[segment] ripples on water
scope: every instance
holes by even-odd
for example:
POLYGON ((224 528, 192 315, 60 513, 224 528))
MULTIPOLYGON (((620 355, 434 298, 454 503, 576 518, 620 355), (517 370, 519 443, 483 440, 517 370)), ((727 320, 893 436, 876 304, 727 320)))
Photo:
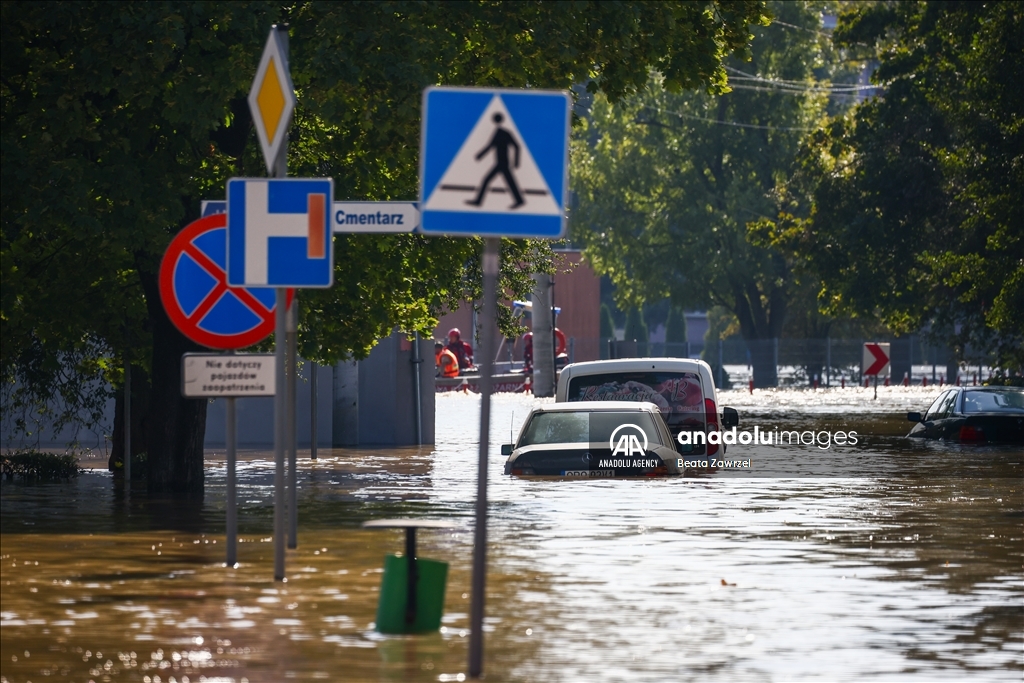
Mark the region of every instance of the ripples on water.
MULTIPOLYGON (((962 679, 1021 680, 1024 615, 1021 455, 1017 450, 906 442, 904 412, 926 407, 935 389, 880 388, 877 402, 865 390, 722 392, 723 403, 740 409, 742 428, 855 429, 868 436, 859 447, 827 454, 848 465, 812 479, 796 464, 789 478, 710 476, 689 479, 565 481, 505 477, 497 448, 539 400, 517 395, 496 395, 489 476, 491 507, 485 671, 489 681, 588 680, 962 679), (861 463, 889 463, 885 469, 859 467, 861 463)), ((272 462, 269 453, 248 453, 240 467, 240 566, 223 568, 223 452, 210 453, 205 503, 199 508, 136 496, 128 506, 105 472, 88 473, 69 485, 2 484, 2 587, 0 681, 136 681, 168 683, 307 680, 456 681, 465 672, 478 410, 477 396, 438 396, 437 449, 322 450, 319 462, 301 461, 299 550, 288 552, 288 583, 272 582, 272 462), (372 629, 384 553, 401 550, 401 531, 358 529, 364 519, 428 515, 456 520, 456 530, 421 533, 421 555, 451 562, 443 629, 439 634, 410 637, 381 636, 372 629)), ((808 447, 764 452, 798 464, 821 456, 808 447)))

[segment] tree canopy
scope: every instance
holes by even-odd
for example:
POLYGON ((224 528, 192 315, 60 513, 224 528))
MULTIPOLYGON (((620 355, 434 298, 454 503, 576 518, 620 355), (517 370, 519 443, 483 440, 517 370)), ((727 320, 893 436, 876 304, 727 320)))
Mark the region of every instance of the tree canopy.
MULTIPOLYGON (((290 24, 292 75, 299 97, 288 155, 292 175, 333 176, 338 199, 402 199, 416 196, 420 93, 429 84, 564 88, 580 84, 615 101, 642 88, 652 67, 663 73, 667 88, 718 87, 724 80, 721 59, 746 49, 749 24, 763 20, 763 3, 745 0, 732 2, 470 2, 460 3, 372 2, 279 4, 271 2, 0 3, 0 49, 2 53, 2 179, 0 328, 3 344, 0 361, 7 389, 15 382, 37 400, 62 392, 69 400, 95 394, 97 370, 116 384, 125 359, 147 371, 151 405, 146 408, 151 487, 200 489, 205 402, 184 402, 176 395, 178 356, 193 347, 170 326, 157 297, 156 276, 162 252, 174 234, 198 216, 201 199, 222 197, 227 177, 264 175, 245 99, 270 24, 290 24)), ((300 295, 300 353, 321 363, 364 354, 393 329, 428 331, 442 309, 479 296, 479 240, 396 236, 336 236, 336 287, 300 295)), ((529 272, 551 268, 546 243, 504 241, 502 289, 519 297, 530 290, 529 272)))
POLYGON ((893 331, 907 333, 930 324, 934 338, 955 344, 961 359, 970 354, 977 360, 994 352, 996 362, 1019 372, 1024 364, 1024 117, 1024 93, 1018 78, 1024 71, 1024 5, 1017 2, 886 2, 854 5, 840 17, 835 34, 836 43, 870 53, 880 64, 873 78, 881 93, 847 114, 829 120, 805 140, 797 170, 787 190, 791 207, 804 207, 758 227, 758 240, 799 256, 820 281, 819 301, 827 312, 880 318, 893 331))
POLYGON ((732 93, 672 93, 662 75, 654 71, 649 89, 616 104, 602 94, 595 95, 584 133, 574 141, 573 187, 579 196, 579 207, 573 214, 573 238, 583 244, 596 270, 612 278, 621 307, 671 297, 674 305, 686 307, 722 306, 736 314, 742 333, 754 353, 755 384, 762 387, 776 384, 769 340, 780 335, 793 286, 791 264, 780 250, 753 244, 747 239, 747 223, 777 214, 774 191, 788 176, 803 135, 830 106, 830 95, 849 95, 844 88, 833 94, 830 79, 850 76, 833 53, 828 37, 820 32, 822 3, 769 3, 780 23, 755 28, 748 62, 738 57, 726 61, 732 93), (770 353, 757 355, 760 347, 770 353))

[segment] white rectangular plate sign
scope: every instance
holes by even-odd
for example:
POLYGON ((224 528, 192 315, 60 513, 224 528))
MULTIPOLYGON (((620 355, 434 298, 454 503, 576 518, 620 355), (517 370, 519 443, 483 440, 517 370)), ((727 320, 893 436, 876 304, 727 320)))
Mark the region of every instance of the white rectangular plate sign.
POLYGON ((186 398, 221 397, 240 397, 273 396, 275 392, 275 357, 271 354, 183 354, 182 359, 182 396, 186 398))

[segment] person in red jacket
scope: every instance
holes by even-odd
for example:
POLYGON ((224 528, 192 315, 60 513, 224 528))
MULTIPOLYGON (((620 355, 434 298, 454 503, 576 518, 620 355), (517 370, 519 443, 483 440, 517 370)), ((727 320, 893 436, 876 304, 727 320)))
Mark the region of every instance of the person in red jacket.
POLYGON ((473 351, 471 345, 461 340, 461 331, 457 328, 452 328, 448 334, 448 344, 446 348, 454 354, 458 361, 460 370, 468 369, 474 367, 473 358, 473 351))

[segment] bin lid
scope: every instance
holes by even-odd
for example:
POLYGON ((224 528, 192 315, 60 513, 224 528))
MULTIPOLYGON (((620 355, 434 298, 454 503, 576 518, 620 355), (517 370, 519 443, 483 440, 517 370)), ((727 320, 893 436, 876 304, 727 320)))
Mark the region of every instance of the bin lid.
POLYGON ((397 518, 391 519, 372 520, 362 523, 362 528, 453 528, 459 525, 449 521, 434 519, 426 519, 397 518))

